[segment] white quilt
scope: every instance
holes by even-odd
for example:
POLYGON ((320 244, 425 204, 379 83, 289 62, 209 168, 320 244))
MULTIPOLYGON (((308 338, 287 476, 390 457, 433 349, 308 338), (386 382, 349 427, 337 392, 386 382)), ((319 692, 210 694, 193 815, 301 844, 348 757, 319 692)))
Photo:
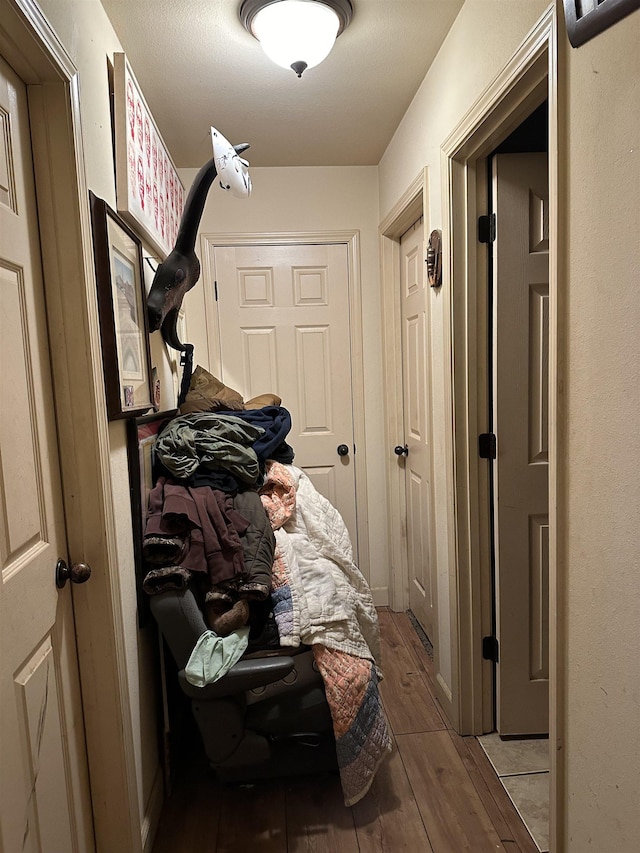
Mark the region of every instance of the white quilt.
POLYGON ((350 538, 344 521, 335 507, 316 490, 308 476, 301 470, 292 465, 282 466, 292 478, 296 491, 295 510, 281 528, 275 531, 276 541, 289 570, 294 611, 294 621, 302 642, 311 645, 319 643, 331 648, 374 661, 377 669, 380 665, 380 645, 378 621, 369 586, 354 562, 350 538))

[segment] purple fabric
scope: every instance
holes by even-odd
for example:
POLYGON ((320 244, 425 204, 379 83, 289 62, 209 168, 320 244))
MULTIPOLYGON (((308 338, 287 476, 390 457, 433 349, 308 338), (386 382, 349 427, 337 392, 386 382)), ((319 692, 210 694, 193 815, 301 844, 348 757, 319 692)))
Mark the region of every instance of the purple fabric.
POLYGON ((154 563, 154 549, 162 537, 182 538, 184 544, 178 565, 194 572, 207 573, 212 586, 244 574, 244 557, 241 539, 249 525, 248 520, 233 508, 233 500, 231 496, 207 487, 199 488, 184 487, 161 476, 150 495, 149 508, 143 551, 147 559, 154 563))

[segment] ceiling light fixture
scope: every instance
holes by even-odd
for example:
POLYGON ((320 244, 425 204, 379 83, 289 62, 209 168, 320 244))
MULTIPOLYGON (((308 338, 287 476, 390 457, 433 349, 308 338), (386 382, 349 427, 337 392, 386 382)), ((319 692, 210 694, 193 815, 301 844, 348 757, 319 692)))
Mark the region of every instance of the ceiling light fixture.
POLYGON ((315 67, 328 56, 337 38, 348 25, 353 15, 353 8, 350 0, 243 0, 239 12, 242 24, 260 43, 267 56, 283 68, 292 68, 299 78, 307 68, 315 67))

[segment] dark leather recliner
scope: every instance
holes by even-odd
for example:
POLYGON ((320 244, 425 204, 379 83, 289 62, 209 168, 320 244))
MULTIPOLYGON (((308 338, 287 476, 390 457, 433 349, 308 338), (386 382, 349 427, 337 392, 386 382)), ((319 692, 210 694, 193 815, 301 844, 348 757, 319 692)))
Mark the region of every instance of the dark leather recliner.
POLYGON ((337 766, 333 728, 322 679, 315 666, 312 649, 307 647, 252 652, 246 655, 224 676, 214 683, 201 688, 192 685, 186 680, 184 669, 198 639, 208 628, 192 590, 162 592, 150 597, 151 609, 179 670, 178 677, 180 688, 189 699, 208 760, 222 782, 248 781, 263 778, 336 770, 337 766))

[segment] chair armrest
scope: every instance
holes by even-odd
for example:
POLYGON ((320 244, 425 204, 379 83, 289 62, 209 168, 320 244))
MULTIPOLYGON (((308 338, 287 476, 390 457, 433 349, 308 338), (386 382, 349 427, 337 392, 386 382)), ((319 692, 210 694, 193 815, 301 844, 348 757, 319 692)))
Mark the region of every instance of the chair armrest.
POLYGON ((179 672, 179 680, 181 688, 185 694, 192 698, 205 700, 219 698, 243 693, 248 690, 275 682, 283 678, 293 670, 295 663, 292 657, 285 656, 275 656, 248 660, 241 660, 233 666, 229 672, 213 683, 202 687, 191 685, 186 679, 184 670, 179 672))

